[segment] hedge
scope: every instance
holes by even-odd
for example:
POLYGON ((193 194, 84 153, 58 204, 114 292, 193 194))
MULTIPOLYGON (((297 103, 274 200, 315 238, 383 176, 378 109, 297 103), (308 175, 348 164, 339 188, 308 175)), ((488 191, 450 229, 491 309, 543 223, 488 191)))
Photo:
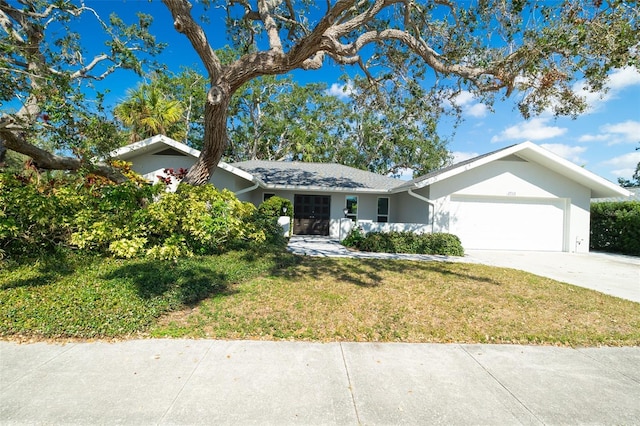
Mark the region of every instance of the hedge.
POLYGON ((640 201, 626 201, 624 202, 605 202, 593 203, 591 206, 591 222, 590 249, 597 250, 633 255, 640 255, 640 201))
POLYGON ((396 253, 422 254, 456 256, 464 256, 464 250, 458 237, 454 235, 446 233, 437 233, 417 234, 410 232, 371 232, 364 235, 362 230, 356 227, 349 234, 343 242, 343 245, 363 251, 373 252, 396 253))

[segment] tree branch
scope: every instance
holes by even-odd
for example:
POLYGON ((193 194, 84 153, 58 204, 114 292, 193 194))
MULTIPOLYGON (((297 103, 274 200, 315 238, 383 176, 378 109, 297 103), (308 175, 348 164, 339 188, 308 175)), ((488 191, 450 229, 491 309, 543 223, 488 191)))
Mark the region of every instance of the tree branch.
POLYGON ((258 8, 260 16, 261 21, 262 21, 268 36, 270 48, 276 52, 282 52, 283 50, 282 43, 279 34, 277 25, 269 9, 268 0, 258 0, 258 8))
POLYGON ((61 156, 54 154, 27 142, 25 133, 17 129, 13 130, 9 127, 0 128, 0 151, 2 145, 12 150, 28 156, 32 158, 37 168, 48 170, 64 170, 77 171, 83 169, 87 169, 93 173, 107 178, 117 183, 125 182, 127 179, 123 174, 104 163, 95 164, 87 163, 78 158, 61 156))
POLYGON ((174 26, 177 31, 185 35, 189 40, 201 59, 208 73, 211 80, 216 80, 222 73, 223 68, 219 59, 211 47, 203 30, 193 19, 190 12, 191 6, 187 0, 162 0, 170 11, 174 19, 174 26))

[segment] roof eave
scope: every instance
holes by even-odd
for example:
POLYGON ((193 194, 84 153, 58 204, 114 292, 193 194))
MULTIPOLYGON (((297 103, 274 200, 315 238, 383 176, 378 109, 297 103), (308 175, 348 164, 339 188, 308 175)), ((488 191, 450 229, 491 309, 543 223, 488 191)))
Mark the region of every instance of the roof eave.
POLYGON ((200 151, 187 146, 164 135, 155 135, 155 136, 133 143, 117 149, 113 151, 109 154, 111 158, 119 158, 126 160, 135 154, 143 153, 152 150, 157 145, 161 143, 171 147, 187 155, 197 158, 200 156, 200 151))
POLYGON ((314 186, 290 185, 268 184, 264 184, 263 188, 272 190, 291 191, 325 192, 338 193, 357 193, 380 194, 387 194, 391 192, 390 190, 381 189, 365 188, 328 187, 314 186))

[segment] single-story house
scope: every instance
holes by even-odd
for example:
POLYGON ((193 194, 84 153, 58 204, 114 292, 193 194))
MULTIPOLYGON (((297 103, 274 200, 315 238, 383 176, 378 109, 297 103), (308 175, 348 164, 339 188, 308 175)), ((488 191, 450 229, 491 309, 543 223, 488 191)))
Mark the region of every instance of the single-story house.
MULTIPOLYGON (((447 232, 457 235, 466 249, 488 249, 587 252, 589 248, 590 203, 592 198, 628 196, 628 191, 530 142, 524 142, 464 161, 409 181, 380 175, 337 164, 261 161, 248 161, 230 164, 221 161, 210 180, 214 186, 234 191, 239 199, 257 205, 274 195, 289 199, 294 205, 293 233, 343 237, 355 222, 365 230, 410 230, 416 232, 447 232)), ((189 168, 199 155, 198 151, 164 136, 159 135, 121 148, 112 153, 113 157, 131 162, 135 171, 155 183, 167 168, 189 168)))

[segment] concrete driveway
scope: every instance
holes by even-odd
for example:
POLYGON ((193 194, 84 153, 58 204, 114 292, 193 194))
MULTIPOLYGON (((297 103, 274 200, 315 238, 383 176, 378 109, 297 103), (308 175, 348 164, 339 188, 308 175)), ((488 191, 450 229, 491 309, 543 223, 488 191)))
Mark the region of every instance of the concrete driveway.
POLYGON ((596 252, 587 253, 509 251, 467 250, 467 257, 489 265, 518 269, 571 284, 595 290, 600 292, 640 303, 640 258, 636 257, 596 252))

